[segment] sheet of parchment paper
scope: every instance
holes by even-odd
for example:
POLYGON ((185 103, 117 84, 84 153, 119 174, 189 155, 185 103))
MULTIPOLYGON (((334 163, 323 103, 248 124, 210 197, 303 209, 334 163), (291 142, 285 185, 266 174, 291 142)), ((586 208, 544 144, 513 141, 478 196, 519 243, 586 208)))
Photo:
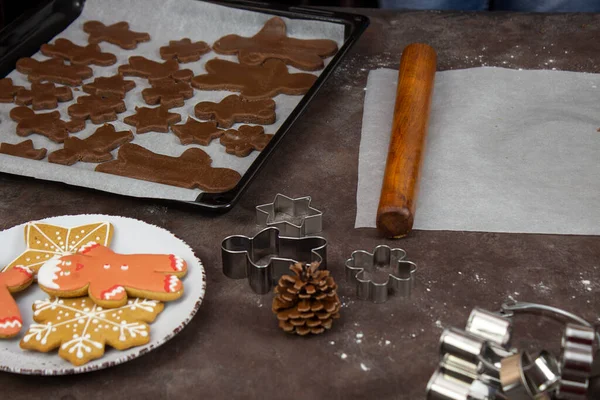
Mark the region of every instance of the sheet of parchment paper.
MULTIPOLYGON (((414 229, 575 234, 600 234, 600 75, 557 71, 522 71, 485 67, 436 73, 425 158, 423 163, 414 229)), ((374 227, 388 148, 398 71, 381 69, 370 71, 365 102, 359 160, 356 227, 374 227)))
MULTIPOLYGON (((195 41, 202 40, 211 45, 218 39, 227 34, 253 36, 272 15, 229 8, 194 0, 87 0, 82 13, 69 27, 56 37, 66 38, 80 45, 86 45, 88 36, 82 29, 83 23, 89 20, 99 20, 106 24, 127 20, 132 31, 147 32, 151 35, 151 42, 141 43, 133 50, 125 50, 106 42, 100 44, 101 50, 117 55, 118 60, 115 65, 106 67, 91 66, 95 76, 83 83, 91 82, 95 77, 116 75, 119 65, 125 64, 130 56, 139 55, 160 62, 159 48, 170 41, 188 37, 195 41)), ((80 162, 69 167, 42 161, 29 160, 0 154, 0 171, 60 182, 138 197, 162 198, 187 201, 194 200, 201 191, 181 188, 107 174, 93 172, 97 164, 80 162)), ((209 146, 183 146, 173 133, 152 132, 135 136, 134 142, 155 152, 177 157, 187 148, 198 147, 207 152, 213 160, 212 167, 227 167, 244 174, 259 153, 253 152, 248 157, 240 158, 227 154, 224 147, 214 140, 209 146)), ((328 38, 336 41, 341 48, 344 38, 344 26, 337 24, 315 21, 285 19, 289 35, 298 38, 328 38)), ((16 123, 9 118, 9 113, 15 104, 0 104, 0 142, 17 143, 32 138, 35 148, 44 147, 50 152, 62 148, 62 144, 57 144, 42 136, 34 134, 26 138, 17 136, 15 132, 16 123)), ((145 78, 127 77, 136 82, 137 87, 126 95, 127 111, 118 115, 118 121, 112 122, 117 130, 136 130, 122 122, 123 118, 132 114, 137 106, 147 106, 141 97, 141 91, 150 86, 145 78)), ((192 113, 194 105, 201 101, 219 101, 233 92, 195 90, 193 98, 186 100, 185 106, 169 110, 181 114, 183 124, 192 113)), ((277 118, 275 124, 265 126, 265 133, 275 133, 301 99, 301 96, 280 95, 275 97, 277 118)), ((237 56, 225 56, 210 52, 197 62, 181 64, 180 68, 189 68, 197 75, 205 73, 204 65, 208 60, 216 57, 237 62, 237 56)), ((12 78, 15 85, 30 87, 27 77, 14 70, 7 76, 12 78)), ((99 127, 88 120, 85 130, 71 135, 82 139, 88 137, 99 127)), ((74 102, 60 103, 58 108, 63 120, 68 120, 67 107, 74 102)), ((32 57, 41 60, 48 58, 38 53, 32 57)), ((86 92, 73 91, 75 99, 86 92)), ((301 72, 294 68, 289 67, 290 72, 301 72)), ((237 129, 241 124, 236 124, 232 128, 237 129)))

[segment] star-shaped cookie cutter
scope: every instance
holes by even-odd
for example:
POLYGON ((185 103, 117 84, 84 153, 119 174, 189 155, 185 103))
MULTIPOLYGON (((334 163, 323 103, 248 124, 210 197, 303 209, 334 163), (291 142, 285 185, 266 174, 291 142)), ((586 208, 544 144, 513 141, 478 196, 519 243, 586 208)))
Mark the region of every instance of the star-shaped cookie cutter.
POLYGON ((299 237, 312 235, 322 231, 322 212, 310 206, 311 198, 310 196, 293 199, 281 194, 277 194, 273 202, 256 207, 256 216, 258 225, 278 228, 281 232, 281 236, 292 237, 299 237))
POLYGON ((290 265, 299 261, 308 263, 316 261, 320 263, 320 269, 326 269, 326 251, 327 241, 323 237, 313 236, 301 238, 286 237, 282 236, 277 228, 265 228, 253 237, 238 235, 230 236, 224 239, 221 246, 222 253, 223 273, 228 277, 234 279, 247 278, 251 288, 257 294, 267 294, 279 278, 289 272, 290 265))
POLYGON ((358 298, 364 300, 370 300, 376 303, 382 303, 387 301, 389 293, 394 293, 402 297, 409 297, 414 286, 414 277, 417 267, 415 263, 405 260, 406 254, 404 250, 397 248, 393 249, 385 245, 380 245, 375 248, 373 254, 362 250, 354 251, 349 259, 345 262, 346 272, 346 279, 356 283, 357 293, 358 298), (386 280, 379 282, 375 282, 373 278, 378 268, 392 268, 393 272, 388 275, 386 280))

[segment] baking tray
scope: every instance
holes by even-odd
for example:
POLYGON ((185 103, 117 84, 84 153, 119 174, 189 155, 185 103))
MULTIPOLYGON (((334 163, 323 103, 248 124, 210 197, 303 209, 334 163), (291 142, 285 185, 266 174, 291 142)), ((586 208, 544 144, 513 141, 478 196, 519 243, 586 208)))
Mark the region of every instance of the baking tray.
MULTIPOLYGON (((260 152, 233 189, 223 193, 202 193, 193 201, 183 201, 156 199, 151 200, 176 204, 184 204, 214 212, 226 212, 232 208, 270 156, 281 140, 301 114, 350 49, 368 26, 369 20, 366 16, 333 11, 252 1, 238 0, 228 1, 210 0, 204 2, 240 9, 295 19, 314 20, 339 24, 344 26, 344 43, 330 60, 311 88, 300 100, 298 104, 282 124, 264 150, 260 152)), ((17 59, 30 56, 39 50, 40 46, 65 29, 81 14, 86 0, 44 0, 36 7, 28 10, 21 16, 0 31, 0 76, 4 76, 14 69, 17 59)))

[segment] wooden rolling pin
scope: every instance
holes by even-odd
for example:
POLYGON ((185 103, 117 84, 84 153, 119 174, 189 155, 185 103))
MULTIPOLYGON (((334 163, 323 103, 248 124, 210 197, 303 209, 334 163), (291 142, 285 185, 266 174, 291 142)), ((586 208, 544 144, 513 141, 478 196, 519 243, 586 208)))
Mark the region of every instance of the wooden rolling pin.
POLYGON ((407 46, 404 50, 401 58, 391 138, 376 223, 380 232, 387 237, 397 238, 406 236, 411 230, 413 225, 421 164, 425 145, 433 86, 436 69, 436 54, 433 48, 425 44, 415 43, 407 46))

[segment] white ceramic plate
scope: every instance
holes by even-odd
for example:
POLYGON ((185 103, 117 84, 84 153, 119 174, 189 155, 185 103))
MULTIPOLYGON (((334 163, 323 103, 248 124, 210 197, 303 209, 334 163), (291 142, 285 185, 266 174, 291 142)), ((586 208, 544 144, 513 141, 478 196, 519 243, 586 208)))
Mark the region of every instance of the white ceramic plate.
MULTIPOLYGON (((32 304, 36 300, 42 300, 49 297, 34 282, 31 287, 15 296, 23 317, 23 329, 16 338, 0 340, 0 370, 31 375, 57 375, 81 373, 110 367, 138 357, 161 345, 176 335, 183 327, 187 325, 200 306, 205 293, 206 281, 205 272, 202 264, 188 245, 165 229, 134 219, 116 216, 91 214, 54 217, 40 220, 47 223, 67 227, 105 221, 113 224, 114 232, 110 247, 115 251, 121 253, 135 253, 176 254, 188 262, 188 273, 183 280, 185 290, 182 298, 165 304, 165 309, 150 326, 150 340, 148 344, 123 351, 118 351, 107 346, 104 356, 79 367, 75 367, 69 362, 59 357, 56 350, 49 353, 44 353, 22 350, 19 346, 20 340, 33 320, 32 304)), ((0 232, 0 241, 2 248, 0 255, 0 267, 5 266, 25 250, 24 233, 24 224, 0 232)))

